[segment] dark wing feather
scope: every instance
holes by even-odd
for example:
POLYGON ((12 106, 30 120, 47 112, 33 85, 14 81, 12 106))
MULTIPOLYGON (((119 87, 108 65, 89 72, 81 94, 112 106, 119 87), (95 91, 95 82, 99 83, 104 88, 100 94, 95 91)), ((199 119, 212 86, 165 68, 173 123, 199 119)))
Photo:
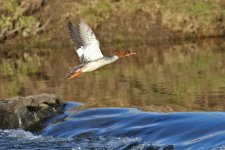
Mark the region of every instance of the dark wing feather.
POLYGON ((103 57, 103 55, 99 47, 99 42, 89 26, 85 23, 85 21, 81 19, 79 24, 78 26, 74 26, 70 20, 67 25, 68 27, 70 37, 72 41, 76 47, 76 51, 80 59, 81 63, 84 63, 88 61, 92 61, 99 58, 103 57))
POLYGON ((83 43, 78 29, 73 25, 71 21, 70 20, 67 24, 68 29, 70 37, 73 43, 76 47, 76 51, 77 50, 83 46, 83 43))

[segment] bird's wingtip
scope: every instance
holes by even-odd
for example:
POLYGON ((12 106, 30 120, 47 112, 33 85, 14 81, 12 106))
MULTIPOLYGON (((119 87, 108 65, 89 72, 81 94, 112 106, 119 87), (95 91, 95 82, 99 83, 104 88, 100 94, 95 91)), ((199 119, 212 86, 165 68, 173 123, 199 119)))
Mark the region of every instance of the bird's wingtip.
POLYGON ((71 20, 67 20, 67 26, 71 26, 72 24, 71 20))

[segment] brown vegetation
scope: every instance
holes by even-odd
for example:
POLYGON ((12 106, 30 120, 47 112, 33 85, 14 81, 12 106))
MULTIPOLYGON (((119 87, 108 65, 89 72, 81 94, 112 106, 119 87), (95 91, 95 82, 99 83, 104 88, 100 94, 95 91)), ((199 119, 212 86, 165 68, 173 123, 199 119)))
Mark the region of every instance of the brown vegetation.
MULTIPOLYGON (((41 31, 47 27, 45 26, 49 23, 47 30, 42 37, 38 37, 37 41, 43 39, 47 40, 60 39, 67 39, 67 34, 65 25, 67 19, 71 19, 72 21, 77 22, 79 18, 84 18, 91 26, 102 41, 109 42, 137 41, 141 42, 145 41, 153 43, 160 41, 193 38, 213 37, 224 36, 225 30, 225 4, 223 0, 201 0, 197 1, 193 0, 160 0, 156 1, 152 0, 145 1, 141 0, 101 0, 87 1, 67 0, 63 1, 57 0, 51 0, 47 1, 43 0, 37 0, 33 1, 25 0, 9 0, 18 2, 18 8, 20 8, 19 15, 34 16, 38 21, 38 27, 31 31, 33 35, 41 31), (51 22, 48 21, 51 16, 52 18, 51 22), (47 22, 42 24, 42 27, 40 22, 47 22)), ((21 26, 18 28, 14 28, 15 25, 12 23, 11 27, 7 27, 7 32, 1 29, 1 40, 8 36, 17 32, 21 32, 25 30, 25 26, 21 26)), ((13 22, 18 19, 17 8, 11 20, 13 22)), ((0 8, 1 12, 5 12, 0 8)), ((4 2, 1 0, 0 3, 4 2)))
POLYGON ((32 1, 26 0, 12 0, 6 1, 0 0, 1 7, 0 8, 0 12, 2 13, 0 17, 1 18, 0 25, 0 42, 4 42, 7 38, 16 35, 17 33, 21 33, 24 37, 26 37, 30 35, 35 35, 40 32, 44 30, 50 20, 50 18, 46 20, 46 21, 42 26, 41 24, 36 18, 31 15, 37 11, 39 11, 44 4, 44 0, 36 0, 32 1))

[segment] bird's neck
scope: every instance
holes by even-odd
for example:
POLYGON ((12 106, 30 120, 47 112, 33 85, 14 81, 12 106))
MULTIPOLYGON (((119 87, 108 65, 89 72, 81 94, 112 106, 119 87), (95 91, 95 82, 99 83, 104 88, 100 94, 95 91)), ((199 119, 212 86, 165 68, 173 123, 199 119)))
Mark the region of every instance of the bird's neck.
POLYGON ((102 65, 104 65, 115 62, 118 58, 119 60, 119 57, 115 55, 107 57, 105 56, 99 59, 95 60, 95 62, 97 62, 102 65))
POLYGON ((117 60, 118 59, 120 58, 116 55, 114 55, 109 58, 113 61, 113 62, 117 60))

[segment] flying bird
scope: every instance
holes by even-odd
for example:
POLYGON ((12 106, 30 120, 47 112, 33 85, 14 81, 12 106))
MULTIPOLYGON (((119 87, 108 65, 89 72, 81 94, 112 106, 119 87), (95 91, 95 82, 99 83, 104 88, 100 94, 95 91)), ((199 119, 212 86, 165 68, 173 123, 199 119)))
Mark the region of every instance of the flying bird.
POLYGON ((72 69, 65 77, 66 79, 70 79, 78 76, 83 73, 93 71, 103 66, 114 62, 120 58, 136 54, 137 53, 126 50, 120 51, 111 56, 104 56, 101 51, 99 42, 95 35, 91 29, 86 23, 85 21, 81 19, 79 24, 78 26, 74 26, 70 20, 67 25, 70 37, 74 45, 75 50, 78 55, 80 62, 80 64, 72 69))

